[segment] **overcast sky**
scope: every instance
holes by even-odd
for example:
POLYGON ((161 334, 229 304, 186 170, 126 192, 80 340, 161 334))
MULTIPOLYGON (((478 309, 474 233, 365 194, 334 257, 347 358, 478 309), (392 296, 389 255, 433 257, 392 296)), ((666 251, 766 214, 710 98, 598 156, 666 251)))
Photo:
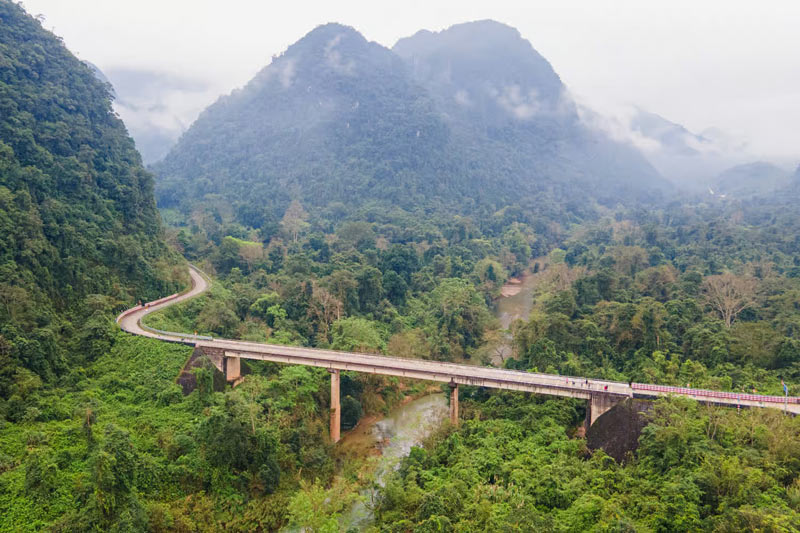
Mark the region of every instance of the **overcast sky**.
POLYGON ((128 69, 163 71, 197 83, 192 97, 175 96, 163 103, 186 124, 220 95, 246 83, 258 70, 317 25, 333 21, 353 26, 369 39, 390 47, 399 39, 422 29, 439 30, 460 22, 489 18, 514 26, 550 62, 577 99, 604 113, 616 113, 623 106, 636 105, 682 124, 696 132, 715 126, 749 141, 752 151, 763 156, 800 160, 800 0, 566 0, 552 1, 518 0, 411 0, 388 2, 377 0, 272 1, 218 0, 24 0, 24 6, 32 15, 45 15, 44 27, 55 31, 80 58, 91 61, 105 71, 128 69))

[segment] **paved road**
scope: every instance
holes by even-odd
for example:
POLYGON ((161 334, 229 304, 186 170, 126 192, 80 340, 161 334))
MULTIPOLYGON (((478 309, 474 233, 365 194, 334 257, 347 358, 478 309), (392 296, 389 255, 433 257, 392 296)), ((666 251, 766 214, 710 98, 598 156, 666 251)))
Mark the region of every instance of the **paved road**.
POLYGON ((710 403, 733 406, 770 407, 800 414, 800 398, 744 394, 634 383, 628 383, 536 373, 414 359, 267 344, 153 330, 141 324, 141 319, 148 314, 194 297, 208 289, 209 282, 193 265, 190 269, 192 288, 187 292, 169 296, 142 306, 138 306, 121 314, 117 320, 122 329, 130 333, 172 342, 178 342, 200 347, 221 357, 234 357, 322 367, 332 370, 345 370, 511 390, 518 390, 551 395, 589 399, 599 394, 603 395, 652 398, 670 395, 686 396, 710 403))
POLYGON ((210 285, 209 281, 194 266, 190 266, 189 271, 192 285, 190 289, 183 293, 174 294, 153 302, 127 310, 118 316, 117 322, 124 331, 137 335, 149 337, 171 342, 183 342, 188 339, 194 340, 194 335, 175 333, 161 334, 150 328, 146 328, 141 325, 141 320, 147 315, 151 313, 192 298, 206 291, 210 285))

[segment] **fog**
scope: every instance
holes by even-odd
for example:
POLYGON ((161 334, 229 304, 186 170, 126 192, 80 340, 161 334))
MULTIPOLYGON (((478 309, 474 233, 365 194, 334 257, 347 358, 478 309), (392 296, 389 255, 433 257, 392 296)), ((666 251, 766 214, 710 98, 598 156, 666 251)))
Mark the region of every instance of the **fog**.
MULTIPOLYGON (((800 1, 743 2, 739 1, 582 1, 539 2, 458 0, 433 2, 414 0, 392 3, 365 1, 267 3, 236 0, 223 3, 206 0, 181 1, 27 0, 24 4, 29 13, 44 15, 43 27, 54 30, 79 57, 97 65, 118 88, 118 109, 135 136, 137 128, 157 127, 173 138, 192 122, 200 111, 217 97, 245 84, 256 72, 318 24, 334 20, 354 27, 370 39, 390 47, 400 38, 422 29, 440 30, 459 22, 489 18, 515 26, 553 66, 578 103, 605 115, 623 131, 629 128, 630 109, 639 108, 658 114, 695 132, 719 132, 734 149, 791 165, 800 157, 796 133, 800 118, 800 46, 800 1)), ((509 93, 504 97, 524 114, 536 111, 523 95, 509 93)))

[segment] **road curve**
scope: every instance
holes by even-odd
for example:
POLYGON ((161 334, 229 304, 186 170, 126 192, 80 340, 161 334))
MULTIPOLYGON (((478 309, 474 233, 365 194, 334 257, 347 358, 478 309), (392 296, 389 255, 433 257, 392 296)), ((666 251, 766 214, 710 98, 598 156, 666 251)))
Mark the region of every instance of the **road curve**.
POLYGON ((117 322, 125 332, 169 342, 181 343, 215 351, 226 356, 337 369, 488 387, 588 399, 599 393, 619 396, 653 398, 672 395, 690 397, 700 401, 722 405, 748 407, 768 407, 800 414, 800 398, 726 392, 636 383, 628 383, 467 365, 434 361, 385 356, 378 354, 364 354, 225 339, 183 333, 162 331, 142 325, 141 319, 151 313, 192 298, 206 291, 211 282, 195 267, 190 264, 191 288, 185 292, 172 295, 125 311, 117 317, 117 322))
POLYGON ((206 291, 210 287, 210 282, 195 266, 189 265, 189 272, 191 279, 191 288, 184 292, 174 294, 158 300, 134 307, 120 314, 116 320, 122 330, 132 334, 153 338, 170 342, 178 342, 194 344, 197 339, 203 338, 207 339, 210 337, 202 337, 184 333, 162 332, 142 325, 141 320, 147 315, 175 304, 195 297, 206 291))

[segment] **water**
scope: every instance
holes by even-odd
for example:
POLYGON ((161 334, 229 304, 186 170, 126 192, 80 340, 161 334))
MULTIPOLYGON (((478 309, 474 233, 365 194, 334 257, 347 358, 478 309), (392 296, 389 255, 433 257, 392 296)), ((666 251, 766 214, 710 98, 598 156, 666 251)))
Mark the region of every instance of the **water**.
POLYGON ((512 323, 518 319, 526 320, 530 314, 533 306, 533 292, 539 278, 539 274, 529 274, 524 276, 519 284, 508 284, 503 287, 503 294, 511 292, 511 295, 502 297, 497 301, 496 315, 503 329, 501 345, 497 347, 492 358, 492 363, 496 366, 502 366, 504 360, 512 355, 512 344, 513 338, 509 330, 512 323))
MULTIPOLYGON (((412 447, 418 445, 448 417, 448 403, 444 394, 438 393, 422 397, 394 409, 387 417, 376 422, 366 428, 367 436, 381 451, 375 471, 375 484, 380 487, 384 486, 387 476, 398 467, 401 459, 409 454, 412 447)), ((362 497, 341 519, 341 530, 354 529, 361 532, 373 523, 373 516, 371 505, 377 491, 372 486, 360 492, 362 497)))
MULTIPOLYGON (((372 504, 377 493, 376 487, 384 486, 387 476, 399 466, 401 460, 410 453, 412 447, 418 445, 448 418, 448 403, 445 395, 440 393, 426 396, 397 407, 385 418, 359 427, 345 435, 342 445, 361 446, 380 449, 380 454, 376 459, 374 485, 361 491, 360 499, 340 518, 340 531, 352 530, 363 531, 374 522, 372 504)), ((498 300, 496 314, 504 330, 508 330, 515 319, 527 319, 533 306, 533 291, 538 279, 538 275, 526 275, 519 284, 507 286, 508 291, 516 294, 502 297, 498 300)), ((506 331, 503 352, 494 363, 499 365, 505 357, 511 355, 511 333, 506 331)))
POLYGON ((524 276, 519 285, 515 285, 507 284, 504 289, 510 288, 519 289, 514 295, 500 298, 497 302, 496 316, 500 321, 502 329, 508 329, 514 320, 519 319, 527 319, 532 309, 533 303, 533 291, 539 279, 539 274, 530 274, 524 276))

